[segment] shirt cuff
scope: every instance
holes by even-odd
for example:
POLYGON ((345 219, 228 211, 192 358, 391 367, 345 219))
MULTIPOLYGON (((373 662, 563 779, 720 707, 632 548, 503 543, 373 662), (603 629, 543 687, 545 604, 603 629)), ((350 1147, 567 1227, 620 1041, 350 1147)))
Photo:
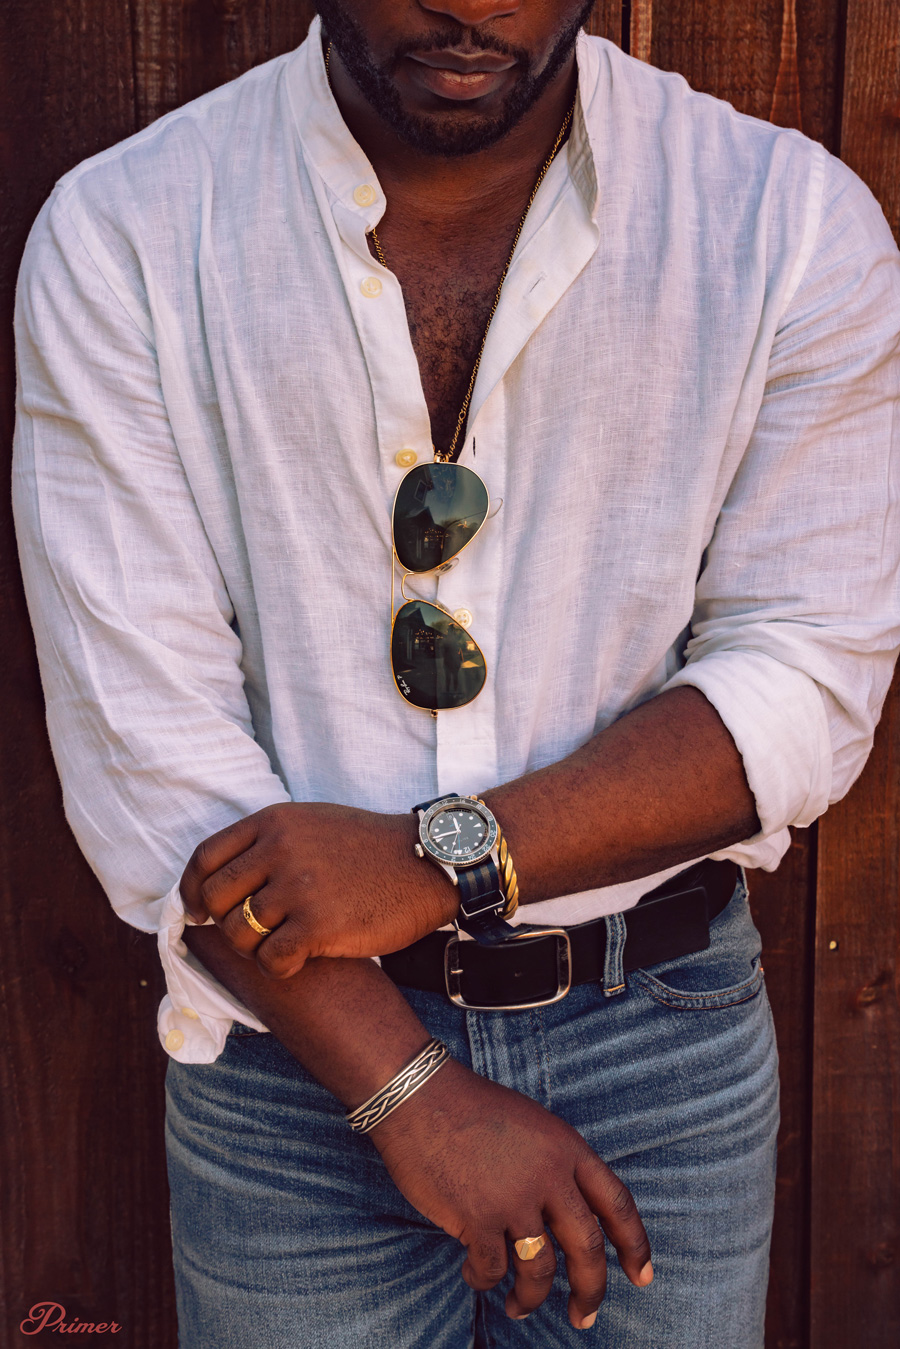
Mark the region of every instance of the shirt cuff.
MULTIPOLYGON (((177 884, 164 899, 158 932, 158 951, 166 978, 168 992, 161 1001, 158 1013, 158 1032, 161 1045, 172 1058, 179 1062, 201 1064, 214 1062, 221 1053, 234 1019, 262 1033, 269 1029, 212 976, 189 950, 183 939, 185 923, 194 924, 187 914, 177 884)), ((213 924, 210 917, 204 925, 213 924)))
POLYGON ((832 778, 832 749, 826 710, 818 685, 809 675, 762 652, 743 649, 723 649, 697 658, 672 677, 661 692, 684 684, 698 688, 718 712, 740 752, 761 825, 759 839, 778 834, 789 826, 806 827, 828 808, 832 778))

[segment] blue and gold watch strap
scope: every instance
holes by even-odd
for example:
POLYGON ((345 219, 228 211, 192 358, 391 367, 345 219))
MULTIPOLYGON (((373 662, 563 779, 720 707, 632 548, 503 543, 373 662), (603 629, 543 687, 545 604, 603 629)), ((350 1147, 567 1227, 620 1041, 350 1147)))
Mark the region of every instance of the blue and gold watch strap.
MULTIPOLYGON (((516 930, 499 916, 507 907, 507 897, 503 889, 501 878, 493 859, 489 857, 471 867, 453 866, 460 897, 460 905, 455 924, 481 944, 496 945, 513 936, 516 930)), ((459 792, 445 794, 414 806, 411 811, 415 814, 423 813, 440 802, 459 799, 459 792)), ((483 809, 487 809, 483 802, 479 802, 483 809)))
POLYGON ((499 916, 506 905, 506 897, 502 890, 499 874, 492 859, 489 858, 473 867, 456 869, 458 887, 460 895, 460 907, 456 922, 459 926, 482 944, 491 945, 499 944, 514 935, 514 928, 499 916))

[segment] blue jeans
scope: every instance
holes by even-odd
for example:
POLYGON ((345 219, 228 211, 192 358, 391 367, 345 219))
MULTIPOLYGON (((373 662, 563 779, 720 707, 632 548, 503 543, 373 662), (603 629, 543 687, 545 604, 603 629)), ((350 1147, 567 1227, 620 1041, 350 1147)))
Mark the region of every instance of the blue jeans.
POLYGON ((778 1113, 777 1063, 772 1023, 759 961, 760 945, 741 881, 730 904, 713 923, 708 951, 627 975, 625 991, 606 997, 600 984, 582 985, 557 1005, 533 1011, 480 1013, 460 1011, 441 995, 405 991, 426 1027, 476 1072, 530 1095, 574 1126, 632 1190, 651 1240, 656 1282, 638 1290, 625 1279, 611 1250, 608 1292, 592 1331, 575 1331, 567 1320, 565 1274, 561 1271, 546 1302, 524 1322, 510 1321, 502 1308, 508 1280, 488 1294, 476 1294, 461 1280, 462 1246, 419 1215, 394 1188, 371 1141, 348 1130, 340 1104, 291 1057, 276 1038, 235 1024, 220 1058, 211 1065, 168 1064, 166 1125, 180 1349, 495 1349, 592 1345, 608 1349, 762 1349, 778 1113))

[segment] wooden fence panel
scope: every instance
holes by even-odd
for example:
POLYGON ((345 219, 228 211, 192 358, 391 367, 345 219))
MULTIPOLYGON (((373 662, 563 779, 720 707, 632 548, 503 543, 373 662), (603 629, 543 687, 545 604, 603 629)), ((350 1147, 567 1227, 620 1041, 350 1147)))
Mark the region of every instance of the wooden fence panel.
MULTIPOLYGON (((18 573, 5 468, 0 489, 0 607, 3 636, 4 715, 0 721, 4 772, 0 811, 3 981, 0 985, 0 1092, 3 1126, 0 1130, 2 1346, 51 1341, 55 1336, 22 1337, 16 1327, 36 1301, 60 1301, 71 1318, 123 1321, 135 1349, 166 1349, 173 1344, 171 1275, 161 1122, 163 1109, 161 1065, 152 1016, 161 980, 153 942, 116 921, 66 827, 46 736, 39 681, 18 573)), ((3 183, 0 219, 0 421, 6 466, 12 429, 14 372, 10 322, 16 269, 28 228, 57 176, 76 162, 135 130, 130 14, 120 0, 33 0, 4 6, 0 35, 0 173, 3 183)))
MULTIPOLYGON (((900 1342, 900 1004, 900 851, 897 832, 900 809, 900 678, 888 702, 872 758, 851 794, 821 820, 818 871, 812 1145, 811 1240, 811 1349, 860 1344, 867 1349, 894 1349, 900 1342)), ((843 158, 872 186, 900 238, 900 9, 895 0, 849 0, 841 149, 843 158)))

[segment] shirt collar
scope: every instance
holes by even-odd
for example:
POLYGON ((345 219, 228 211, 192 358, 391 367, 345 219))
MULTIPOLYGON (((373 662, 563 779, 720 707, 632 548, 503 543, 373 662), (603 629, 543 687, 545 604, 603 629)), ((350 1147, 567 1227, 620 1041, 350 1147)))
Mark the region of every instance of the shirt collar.
MULTIPOLYGON (((364 234, 377 226, 387 203, 372 165, 346 126, 332 93, 327 76, 321 40, 321 19, 314 17, 306 39, 292 56, 288 72, 290 96, 298 134, 308 166, 320 176, 332 199, 332 209, 339 205, 341 217, 349 213, 364 234)), ((576 45, 579 96, 567 147, 568 172, 594 221, 599 203, 596 144, 596 125, 601 116, 606 84, 604 73, 607 64, 601 60, 595 43, 581 32, 576 45)))

